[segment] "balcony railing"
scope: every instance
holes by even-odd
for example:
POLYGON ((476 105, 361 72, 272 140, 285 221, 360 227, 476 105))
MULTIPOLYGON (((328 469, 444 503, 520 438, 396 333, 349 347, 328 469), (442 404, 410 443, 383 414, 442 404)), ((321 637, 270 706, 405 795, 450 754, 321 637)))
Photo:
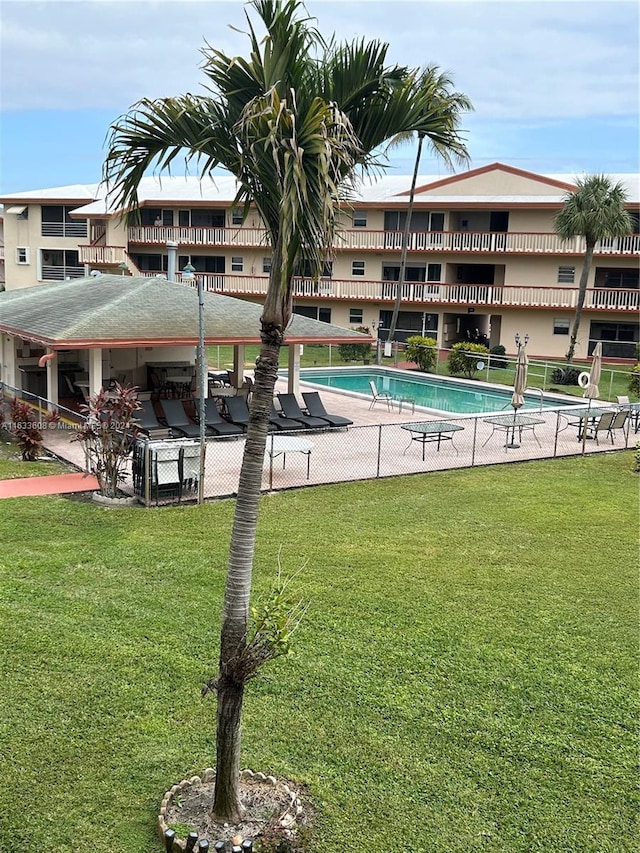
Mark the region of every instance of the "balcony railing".
POLYGON ((126 248, 119 246, 93 245, 78 245, 80 261, 84 264, 93 265, 116 265, 127 261, 126 254, 126 248))
POLYGON ((42 265, 42 280, 47 281, 62 281, 68 279, 82 278, 85 275, 84 266, 60 266, 42 265))
MULTIPOLYGON (((411 282, 402 287, 402 303, 420 305, 449 305, 575 309, 578 293, 577 288, 570 288, 426 282, 411 282)), ((294 295, 298 297, 391 303, 395 300, 397 282, 296 278, 294 282, 294 295)), ((206 290, 231 295, 266 295, 269 280, 267 276, 250 276, 196 273, 202 280, 206 290)), ((636 313, 640 308, 640 291, 591 288, 586 291, 584 309, 636 313)), ((142 273, 151 277, 157 273, 142 273)))
POLYGON ((41 224, 41 236, 64 237, 87 237, 87 225, 86 221, 72 222, 43 222, 41 224))
MULTIPOLYGON (((569 241, 563 241, 554 233, 508 232, 433 231, 409 233, 409 250, 413 252, 456 253, 582 255, 585 251, 585 243, 581 236, 569 241)), ((269 249, 265 230, 255 228, 192 228, 164 226, 152 227, 129 227, 129 243, 163 246, 168 240, 187 246, 249 247, 269 249)), ((361 229, 339 231, 333 245, 338 250, 358 250, 399 252, 402 246, 403 231, 377 231, 361 229)), ((636 235, 604 241, 596 246, 595 254, 632 256, 640 255, 640 235, 636 235)))

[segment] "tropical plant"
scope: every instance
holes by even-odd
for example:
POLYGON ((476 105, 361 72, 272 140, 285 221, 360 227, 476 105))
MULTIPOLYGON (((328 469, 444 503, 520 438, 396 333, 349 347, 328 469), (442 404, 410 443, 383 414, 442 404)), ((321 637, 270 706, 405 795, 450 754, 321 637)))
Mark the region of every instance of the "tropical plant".
POLYGON ((629 376, 629 382, 628 387, 629 393, 637 397, 635 398, 640 398, 640 365, 635 365, 631 370, 629 376))
POLYGON ((489 352, 488 348, 485 345, 468 342, 460 342, 453 345, 450 352, 448 361, 449 365, 449 372, 453 375, 462 375, 469 379, 473 378, 478 371, 478 364, 485 359, 489 352))
POLYGON ((437 363, 438 351, 438 345, 436 340, 432 338, 417 335, 406 338, 405 345, 405 356, 408 361, 416 364, 421 371, 429 372, 433 371, 437 363))
POLYGON ((46 428, 59 422, 60 418, 57 412, 46 412, 42 422, 34 421, 34 412, 28 404, 15 397, 9 403, 10 428, 15 435, 21 454, 22 461, 36 461, 42 450, 43 438, 41 430, 43 426, 46 428))
MULTIPOLYGON (((342 344, 338 346, 339 355, 344 362, 366 360, 371 354, 371 343, 351 343, 349 344, 342 344)), ((368 327, 360 326, 355 330, 370 335, 370 330, 368 327)))
POLYGON ((491 347, 489 351, 490 357, 489 361, 490 367, 498 369, 505 369, 508 365, 508 360, 506 356, 506 350, 504 345, 499 344, 491 347))
POLYGON ((609 177, 602 175, 589 175, 576 181, 576 189, 566 194, 563 206, 554 219, 555 230, 562 240, 567 241, 579 236, 584 237, 586 245, 579 285, 574 317, 566 359, 568 363, 573 360, 585 299, 587 284, 592 266, 594 250, 597 243, 604 240, 619 237, 623 237, 632 232, 633 226, 631 216, 625 208, 627 197, 623 184, 613 182, 609 177))
POLYGON ((261 348, 256 363, 250 418, 239 478, 223 607, 217 697, 216 781, 212 817, 235 824, 245 811, 239 797, 240 742, 244 679, 238 665, 246 645, 252 571, 265 445, 281 349, 292 313, 292 274, 303 257, 318 275, 331 251, 333 236, 356 169, 380 168, 385 159, 375 151, 399 133, 425 133, 441 152, 466 153, 458 131, 458 111, 445 102, 445 93, 428 86, 424 72, 400 66, 386 66, 387 44, 376 42, 326 43, 307 18, 299 18, 300 0, 252 0, 251 5, 263 23, 267 34, 259 37, 247 13, 250 56, 232 58, 207 46, 203 53, 209 93, 140 101, 113 125, 103 174, 118 206, 128 211, 137 209, 137 186, 150 167, 168 170, 180 155, 197 165, 201 177, 222 165, 236 177, 239 189, 234 204, 246 212, 252 204, 261 216, 271 248, 272 263, 261 321, 261 348))
POLYGON ((141 408, 137 395, 138 388, 132 387, 125 387, 116 382, 109 392, 102 389, 95 395, 90 395, 87 403, 80 406, 80 410, 86 417, 84 424, 77 432, 74 439, 83 443, 88 457, 90 466, 98 481, 100 494, 112 498, 119 497, 119 486, 126 480, 127 474, 125 468, 138 427, 135 420, 134 413, 141 408))
MULTIPOLYGON (((465 163, 468 159, 467 151, 463 144, 452 145, 442 132, 449 122, 449 132, 458 126, 460 112, 473 109, 470 101, 463 93, 451 92, 452 80, 447 76, 439 72, 435 66, 430 66, 423 72, 422 83, 438 107, 441 122, 445 121, 439 134, 420 130, 416 133, 418 142, 403 232, 399 272, 389 332, 387 340, 393 341, 395 335, 405 279, 411 222, 415 200, 415 193, 424 139, 427 138, 431 148, 450 165, 455 161, 460 164, 465 163)), ((411 131, 395 135, 389 145, 389 149, 401 144, 414 135, 411 131)))

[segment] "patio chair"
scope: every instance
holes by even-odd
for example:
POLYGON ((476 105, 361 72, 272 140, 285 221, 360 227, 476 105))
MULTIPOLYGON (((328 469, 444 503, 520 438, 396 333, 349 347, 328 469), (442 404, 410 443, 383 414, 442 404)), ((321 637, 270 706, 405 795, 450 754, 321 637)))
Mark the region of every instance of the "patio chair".
MULTIPOLYGON (((213 398, 210 397, 205 399, 205 426, 207 430, 217 436, 241 435, 244 431, 241 427, 226 420, 222 417, 213 398)), ((200 409, 199 401, 197 398, 194 402, 197 413, 200 409)))
POLYGON ((329 421, 324 418, 314 417, 304 414, 297 401, 294 394, 288 393, 283 394, 278 394, 278 398, 285 417, 301 423, 308 429, 325 429, 330 426, 329 421))
POLYGON ((327 412, 318 392, 303 392, 302 396, 304 400, 308 414, 314 417, 319 417, 328 421, 332 427, 342 427, 346 428, 354 422, 343 416, 327 413, 327 412))
POLYGON ((189 419, 180 400, 163 400, 161 405, 167 425, 173 434, 194 438, 199 436, 200 428, 189 419))
POLYGON ((305 426, 301 422, 293 420, 284 416, 284 414, 276 409, 273 403, 269 420, 269 426, 278 431, 297 431, 305 429, 305 426))
POLYGON ((618 395, 616 398, 618 406, 622 406, 626 407, 630 406, 630 400, 629 396, 623 395, 618 395))
POLYGON ((249 421, 249 409, 245 398, 237 396, 224 397, 227 414, 227 418, 231 423, 241 427, 245 432, 248 427, 249 421))
POLYGON ((369 383, 372 395, 372 398, 369 409, 371 409, 379 402, 385 402, 389 411, 393 411, 393 396, 387 391, 379 392, 374 381, 371 379, 369 383))
POLYGON ((613 445, 614 442, 614 432, 618 430, 624 430, 625 425, 630 413, 626 410, 618 410, 615 414, 607 431, 613 445))
POLYGON ((168 433, 168 429, 159 422, 151 399, 146 401, 140 401, 141 408, 135 411, 133 417, 139 429, 148 435, 152 433, 168 433))

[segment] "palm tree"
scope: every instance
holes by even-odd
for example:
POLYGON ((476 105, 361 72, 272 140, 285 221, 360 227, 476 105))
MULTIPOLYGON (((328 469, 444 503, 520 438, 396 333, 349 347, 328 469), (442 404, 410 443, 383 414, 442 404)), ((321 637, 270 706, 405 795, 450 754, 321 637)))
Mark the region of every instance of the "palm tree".
POLYGON ((161 173, 182 156, 196 163, 202 177, 221 164, 237 178, 239 188, 234 204, 259 210, 271 246, 272 264, 261 320, 261 349, 256 361, 254 390, 236 501, 223 606, 218 676, 211 683, 217 694, 216 787, 212 812, 215 820, 236 823, 244 811, 239 795, 241 713, 245 683, 255 669, 247 644, 249 602, 267 426, 279 364, 279 354, 292 313, 292 278, 297 263, 304 258, 318 273, 331 249, 336 226, 356 169, 378 168, 383 162, 374 151, 400 132, 431 132, 443 149, 464 152, 454 112, 440 116, 440 101, 433 101, 418 71, 386 64, 386 43, 327 44, 306 18, 299 17, 300 0, 251 0, 266 30, 266 37, 259 38, 247 14, 250 58, 231 58, 209 47, 202 51, 209 90, 205 96, 186 95, 156 100, 143 99, 113 125, 103 174, 119 207, 136 209, 138 182, 152 165, 161 173))
MULTIPOLYGON (((409 200, 403 232, 399 273, 388 340, 393 341, 395 335, 405 277, 411 222, 415 198, 415 192, 424 140, 426 136, 433 150, 440 155, 448 166, 452 166, 454 161, 460 164, 467 161, 468 157, 464 146, 452 146, 444 143, 441 137, 442 126, 431 131, 417 131, 418 142, 409 196, 409 200)), ((438 73, 438 69, 432 66, 423 71, 422 84, 434 102, 440 101, 440 115, 442 121, 448 121, 452 128, 457 127, 460 111, 472 109, 470 100, 464 94, 451 92, 452 81, 448 76, 438 73)), ((397 134, 390 144, 390 148, 403 143, 414 134, 397 134)))
POLYGON ((576 189, 566 194, 563 207, 556 216, 554 222, 555 232, 565 241, 581 235, 585 238, 586 246, 569 346, 566 356, 567 362, 572 362, 579 331, 589 275, 592 266, 594 250, 597 243, 606 239, 626 236, 633 231, 633 222, 625 206, 627 198, 624 187, 619 183, 615 183, 606 175, 588 175, 576 181, 576 189))

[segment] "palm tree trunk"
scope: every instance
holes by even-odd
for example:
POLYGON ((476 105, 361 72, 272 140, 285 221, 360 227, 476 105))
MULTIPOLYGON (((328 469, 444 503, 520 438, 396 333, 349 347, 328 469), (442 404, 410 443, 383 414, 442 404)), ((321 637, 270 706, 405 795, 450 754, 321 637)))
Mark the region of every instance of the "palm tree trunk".
POLYGON ((394 339, 401 302, 402 289, 405 282, 407 256, 408 252, 410 227, 414 204, 415 192, 423 142, 424 134, 418 134, 418 144, 415 161, 405 225, 403 232, 402 248, 397 288, 388 339, 390 342, 394 339))
POLYGON ((262 316, 261 347, 255 370, 255 380, 250 409, 250 416, 240 474, 231 539, 223 608, 219 670, 217 682, 217 755, 213 818, 221 822, 237 823, 244 812, 239 793, 241 719, 245 679, 235 666, 237 655, 245 648, 260 495, 269 419, 277 377, 280 351, 284 338, 284 331, 291 312, 291 286, 282 294, 278 272, 280 252, 275 248, 269 290, 277 288, 279 294, 267 301, 276 310, 265 309, 262 316))
POLYGON ((571 333, 569 348, 566 355, 566 361, 570 364, 573 358, 581 320, 586 293, 586 289, 592 263, 595 244, 587 240, 585 255, 580 280, 573 325, 571 333))

